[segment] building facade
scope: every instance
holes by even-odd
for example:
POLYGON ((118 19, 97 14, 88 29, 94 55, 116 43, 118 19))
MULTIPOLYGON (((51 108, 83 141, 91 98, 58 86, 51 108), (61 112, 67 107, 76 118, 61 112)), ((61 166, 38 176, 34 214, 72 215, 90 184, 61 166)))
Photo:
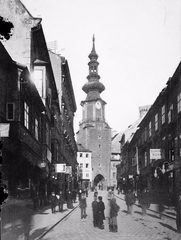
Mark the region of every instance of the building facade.
POLYGON ((120 140, 122 135, 121 131, 120 133, 117 133, 113 134, 112 139, 111 155, 110 168, 110 186, 114 188, 114 189, 118 187, 117 174, 117 167, 115 167, 121 163, 120 145, 120 140))
POLYGON ((77 133, 77 142, 82 143, 84 146, 92 151, 92 164, 93 172, 92 174, 94 185, 98 184, 101 180, 105 187, 110 185, 110 170, 111 148, 111 129, 107 123, 105 119, 105 108, 106 102, 100 97, 100 93, 105 90, 104 85, 99 81, 100 77, 98 74, 98 66, 99 64, 97 60, 98 56, 95 50, 95 39, 93 36, 93 45, 91 53, 89 55, 90 62, 88 63, 89 69, 88 82, 84 85, 82 89, 87 95, 85 100, 81 102, 82 110, 82 120, 79 124, 79 130, 77 133))
POLYGON ((52 189, 57 192, 61 189, 65 193, 76 186, 77 163, 76 159, 77 155, 77 148, 74 136, 73 121, 76 105, 68 63, 66 59, 56 55, 57 61, 53 61, 47 47, 40 18, 34 18, 25 7, 20 0, 13 1, 0 1, 0 13, 2 17, 12 22, 14 26, 14 31, 12 37, 7 41, 3 41, 1 45, 1 55, 0 68, 2 73, 1 78, 1 100, 0 124, 7 123, 10 125, 9 137, 2 138, 3 146, 3 178, 9 188, 9 194, 15 197, 19 196, 23 193, 27 192, 27 197, 38 198, 41 202, 46 201, 52 189), (63 174, 56 173, 56 165, 61 163, 65 164, 72 169, 71 173, 63 174))
POLYGON ((117 168, 117 175, 118 187, 124 192, 134 184, 134 178, 132 172, 131 170, 130 172, 130 161, 132 165, 132 160, 133 162, 133 166, 136 166, 135 169, 135 173, 139 172, 139 169, 137 168, 137 157, 136 159, 137 153, 137 148, 135 148, 134 156, 133 157, 131 161, 130 156, 129 147, 131 141, 138 129, 138 127, 141 121, 142 121, 149 110, 151 106, 152 105, 145 105, 147 106, 143 106, 139 107, 139 118, 125 130, 122 134, 119 143, 120 141, 120 149, 121 159, 121 163, 116 166, 117 168))
POLYGON ((174 74, 168 81, 165 88, 160 93, 152 106, 144 118, 139 124, 139 128, 132 139, 127 148, 128 155, 126 160, 128 165, 127 174, 131 174, 135 176, 135 186, 139 189, 148 188, 151 192, 153 197, 152 201, 156 201, 159 195, 163 195, 166 204, 174 204, 175 195, 181 192, 181 123, 180 119, 181 109, 181 83, 180 79, 181 73, 181 67, 180 63, 174 74))
POLYGON ((92 184, 92 152, 84 147, 82 144, 78 143, 77 144, 77 150, 78 148, 77 157, 78 166, 79 184, 79 189, 81 189, 83 190, 87 188, 91 188, 92 184))

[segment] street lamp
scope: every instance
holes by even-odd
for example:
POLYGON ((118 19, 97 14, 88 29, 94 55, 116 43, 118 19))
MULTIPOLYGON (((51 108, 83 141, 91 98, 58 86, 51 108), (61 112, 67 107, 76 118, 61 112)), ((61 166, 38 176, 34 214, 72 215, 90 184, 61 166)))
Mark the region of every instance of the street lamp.
POLYGON ((161 168, 157 166, 155 169, 154 176, 156 179, 158 176, 157 169, 158 169, 164 174, 165 169, 164 169, 162 165, 162 168, 161 168))
POLYGON ((158 176, 157 171, 157 169, 161 169, 160 170, 164 175, 167 170, 165 168, 165 164, 172 165, 167 161, 165 161, 162 166, 162 168, 161 168, 157 166, 155 169, 154 177, 156 178, 158 176))

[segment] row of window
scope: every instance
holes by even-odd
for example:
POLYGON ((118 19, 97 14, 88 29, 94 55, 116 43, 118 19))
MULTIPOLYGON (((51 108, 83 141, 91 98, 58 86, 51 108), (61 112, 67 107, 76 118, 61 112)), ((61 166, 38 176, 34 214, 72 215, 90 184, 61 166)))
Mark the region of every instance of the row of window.
POLYGON ((79 163, 79 167, 81 168, 86 167, 84 168, 89 168, 89 163, 79 163))
MULTIPOLYGON (((148 132, 146 126, 145 129, 142 135, 142 142, 146 141, 147 139, 147 137, 151 137, 152 135, 153 128, 152 123, 152 121, 150 121, 148 127, 148 132)), ((167 117, 167 121, 169 125, 174 119, 173 110, 174 110, 174 106, 175 105, 171 104, 168 109, 167 117)), ((164 104, 161 109, 161 125, 163 125, 166 121, 166 108, 164 104)), ((156 132, 159 128, 159 115, 157 112, 154 117, 154 129, 156 132)), ((177 113, 180 113, 181 111, 181 93, 179 93, 177 97, 177 113)))
POLYGON ((79 157, 84 157, 88 158, 90 154, 86 153, 79 153, 79 157))
MULTIPOLYGON (((23 122, 25 127, 31 131, 33 131, 32 132, 37 140, 39 140, 39 120, 37 116, 33 113, 32 112, 31 119, 31 127, 30 124, 30 109, 29 105, 25 102, 24 103, 24 122, 23 122)), ((15 119, 15 104, 13 103, 7 103, 6 106, 6 119, 9 121, 14 121, 15 119)))
MULTIPOLYGON (((171 143, 171 145, 168 151, 168 158, 169 162, 171 162, 175 160, 175 154, 176 152, 174 147, 171 143)), ((152 163, 152 159, 149 159, 148 156, 149 153, 146 151, 144 153, 144 167, 148 166, 147 165, 152 163)), ((137 164, 136 159, 136 157, 133 157, 132 160, 132 166, 135 166, 137 164)), ((178 147, 178 156, 180 156, 181 158, 181 147, 178 147)))
POLYGON ((27 129, 31 130, 33 130, 32 131, 36 139, 39 140, 39 134, 40 130, 39 132, 40 127, 39 126, 39 122, 38 117, 37 117, 33 114, 32 113, 31 122, 31 129, 30 128, 30 109, 29 105, 25 102, 24 103, 24 125, 27 129))

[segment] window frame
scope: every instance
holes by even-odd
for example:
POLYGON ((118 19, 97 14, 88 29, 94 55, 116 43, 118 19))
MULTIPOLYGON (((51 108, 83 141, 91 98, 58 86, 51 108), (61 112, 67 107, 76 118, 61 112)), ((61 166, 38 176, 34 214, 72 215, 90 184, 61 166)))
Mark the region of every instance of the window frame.
POLYGON ((9 103, 6 103, 6 119, 9 121, 14 121, 15 119, 15 103, 11 102, 7 102, 9 103), (9 107, 7 106, 9 106, 12 105, 13 106, 12 113, 13 117, 11 118, 9 118, 9 107))
POLYGON ((28 130, 30 127, 30 109, 29 105, 25 100, 24 103, 24 125, 28 130))

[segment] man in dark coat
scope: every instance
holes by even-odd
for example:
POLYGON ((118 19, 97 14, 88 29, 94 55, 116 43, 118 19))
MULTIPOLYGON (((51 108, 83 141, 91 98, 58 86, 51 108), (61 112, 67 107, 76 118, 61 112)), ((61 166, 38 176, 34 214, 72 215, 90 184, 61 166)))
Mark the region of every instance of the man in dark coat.
POLYGON ((138 200, 140 205, 141 205, 142 211, 143 216, 146 215, 146 212, 150 205, 150 196, 149 191, 145 188, 144 187, 143 191, 140 192, 138 196, 138 200))
POLYGON ((57 198, 55 194, 55 192, 52 192, 51 196, 50 197, 50 202, 52 213, 55 213, 55 209, 57 204, 57 198))
POLYGON ((63 202, 64 204, 63 194, 61 190, 59 194, 58 196, 59 196, 58 200, 59 212, 63 212, 63 202))
POLYGON ((94 201, 92 203, 93 219, 93 223, 94 227, 98 227, 97 211, 97 206, 98 204, 97 199, 97 195, 95 198, 94 196, 94 201))
POLYGON ((132 214, 133 210, 133 205, 135 202, 135 196, 133 192, 132 193, 131 189, 128 189, 128 191, 125 196, 125 200, 127 207, 127 212, 128 214, 132 214))
POLYGON ((109 230, 112 232, 116 232, 118 231, 117 222, 117 218, 118 212, 120 208, 117 204, 116 202, 116 198, 112 198, 112 200, 110 202, 110 215, 109 230))
POLYGON ((103 201, 102 202, 102 198, 100 195, 98 198, 99 201, 97 205, 97 212, 98 226, 99 229, 104 229, 103 219, 104 221, 105 219, 105 213, 104 215, 105 205, 103 201))

